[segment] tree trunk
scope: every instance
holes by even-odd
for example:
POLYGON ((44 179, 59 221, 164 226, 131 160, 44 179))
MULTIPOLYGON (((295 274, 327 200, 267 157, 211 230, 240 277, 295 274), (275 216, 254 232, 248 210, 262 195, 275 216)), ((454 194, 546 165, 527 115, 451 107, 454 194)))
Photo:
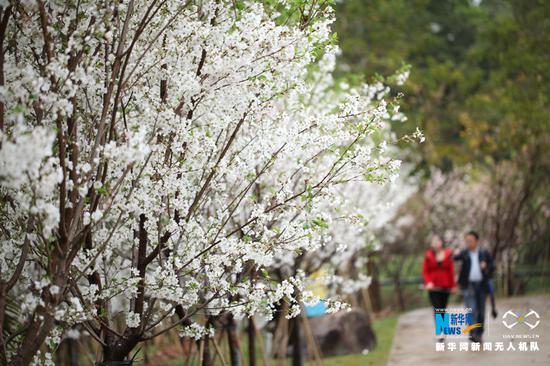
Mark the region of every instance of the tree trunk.
POLYGON ((513 296, 514 294, 514 283, 513 279, 512 260, 512 255, 510 254, 507 259, 507 295, 509 296, 513 296))
POLYGON ((292 366, 302 366, 303 362, 301 342, 300 333, 300 321, 301 316, 300 315, 292 319, 292 328, 291 326, 292 332, 291 337, 293 349, 292 347, 292 366))
POLYGON ((368 292, 372 308, 372 311, 377 312, 382 310, 382 301, 380 285, 378 277, 378 270, 375 262, 370 258, 373 256, 369 256, 369 260, 367 262, 367 271, 369 276, 371 276, 371 283, 368 288, 368 292))
POLYGON ((68 365, 71 366, 78 366, 78 345, 75 339, 69 338, 66 341, 66 346, 68 361, 68 365))
POLYGON ((255 327, 254 318, 252 315, 249 319, 248 330, 247 328, 248 334, 248 348, 249 362, 249 366, 256 366, 256 362, 255 341, 255 327))
MULTIPOLYGON (((77 344, 75 340, 71 338, 67 338, 61 342, 59 346, 55 351, 55 365, 66 366, 78 366, 78 355, 77 344)), ((0 363, 1 366, 5 364, 0 363)))
POLYGON ((237 331, 237 326, 235 321, 232 315, 228 315, 227 333, 230 355, 230 361, 232 366, 242 366, 239 347, 240 348, 237 331))
POLYGON ((129 355, 139 342, 139 336, 135 335, 131 335, 124 339, 118 338, 113 339, 113 342, 103 347, 103 362, 107 364, 107 366, 109 362, 121 362, 127 360, 129 357, 129 355))
POLYGON ((202 361, 202 366, 212 366, 212 361, 209 348, 210 340, 208 335, 204 337, 204 343, 202 361))
POLYGON ((401 285, 400 280, 400 278, 395 278, 394 280, 394 284, 398 302, 398 306, 400 311, 404 311, 405 309, 405 302, 401 285))

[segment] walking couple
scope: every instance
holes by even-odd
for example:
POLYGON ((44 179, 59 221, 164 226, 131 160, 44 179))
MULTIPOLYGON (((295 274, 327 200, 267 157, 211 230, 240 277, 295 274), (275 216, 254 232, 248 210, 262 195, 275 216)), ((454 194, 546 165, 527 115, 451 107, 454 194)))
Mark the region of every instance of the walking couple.
POLYGON ((425 253, 423 265, 424 288, 428 291, 430 301, 434 309, 435 314, 445 311, 447 306, 450 293, 455 291, 456 285, 454 262, 460 263, 460 270, 458 276, 458 285, 464 297, 465 307, 471 309, 473 323, 480 323, 482 327, 471 329, 470 334, 470 340, 474 342, 481 342, 483 331, 486 297, 491 295, 492 315, 496 318, 496 313, 494 301, 494 291, 491 277, 494 270, 493 259, 487 250, 480 248, 478 232, 470 231, 465 236, 465 249, 457 249, 453 252, 450 248, 445 247, 443 240, 440 236, 434 235, 431 239, 430 248, 425 253))

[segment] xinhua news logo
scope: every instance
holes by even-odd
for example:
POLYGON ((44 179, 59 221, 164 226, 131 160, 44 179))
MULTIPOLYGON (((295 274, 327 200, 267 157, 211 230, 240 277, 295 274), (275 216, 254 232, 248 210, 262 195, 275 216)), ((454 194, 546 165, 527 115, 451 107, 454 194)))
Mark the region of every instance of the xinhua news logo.
POLYGON ((481 323, 473 323, 473 317, 471 311, 465 309, 461 309, 456 311, 451 311, 439 312, 435 314, 435 333, 437 336, 441 335, 456 336, 466 335, 473 329, 481 327, 481 323))

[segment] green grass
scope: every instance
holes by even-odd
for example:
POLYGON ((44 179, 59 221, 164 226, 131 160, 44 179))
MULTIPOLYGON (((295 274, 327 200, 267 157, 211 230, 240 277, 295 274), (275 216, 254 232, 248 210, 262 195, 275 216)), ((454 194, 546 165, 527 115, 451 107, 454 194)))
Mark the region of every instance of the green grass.
MULTIPOLYGON (((373 328, 377 338, 377 344, 376 348, 365 355, 361 354, 356 354, 341 356, 326 358, 322 361, 324 366, 381 366, 386 365, 392 345, 392 341, 395 333, 397 323, 398 315, 392 315, 373 322, 373 328)), ((311 366, 315 363, 307 363, 306 366, 311 366)))
MULTIPOLYGON (((394 314, 373 322, 373 329, 377 338, 377 345, 375 349, 366 354, 354 354, 327 358, 323 359, 323 366, 382 366, 386 365, 392 345, 392 341, 395 333, 398 315, 394 314)), ((168 361, 164 366, 181 366, 184 364, 181 359, 168 361)), ((243 365, 247 365, 246 342, 244 338, 241 345, 245 358, 243 365)), ((263 365, 258 350, 257 365, 263 365)), ((270 364, 273 366, 280 364, 275 360, 271 360, 270 364)), ((314 366, 314 362, 307 362, 305 366, 314 366)), ((219 359, 215 363, 216 366, 222 365, 219 359)), ((286 359, 285 365, 290 365, 290 359, 286 359)), ((224 355, 227 359, 229 355, 224 355)), ((195 359, 195 365, 197 363, 195 359)))

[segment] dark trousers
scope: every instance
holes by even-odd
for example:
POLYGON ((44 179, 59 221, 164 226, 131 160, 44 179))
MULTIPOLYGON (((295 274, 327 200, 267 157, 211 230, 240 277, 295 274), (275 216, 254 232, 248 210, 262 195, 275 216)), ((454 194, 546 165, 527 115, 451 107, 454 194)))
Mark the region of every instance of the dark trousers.
POLYGON ((429 298, 433 308, 434 308, 434 315, 437 313, 443 313, 445 308, 447 307, 449 296, 449 292, 447 291, 441 291, 436 290, 432 291, 429 291, 429 298))
POLYGON ((487 294, 487 289, 485 285, 481 282, 469 282, 468 286, 463 290, 465 305, 467 308, 471 308, 472 312, 472 319, 473 323, 481 323, 481 327, 470 330, 472 337, 481 337, 483 333, 484 327, 485 310, 485 306, 487 294))

